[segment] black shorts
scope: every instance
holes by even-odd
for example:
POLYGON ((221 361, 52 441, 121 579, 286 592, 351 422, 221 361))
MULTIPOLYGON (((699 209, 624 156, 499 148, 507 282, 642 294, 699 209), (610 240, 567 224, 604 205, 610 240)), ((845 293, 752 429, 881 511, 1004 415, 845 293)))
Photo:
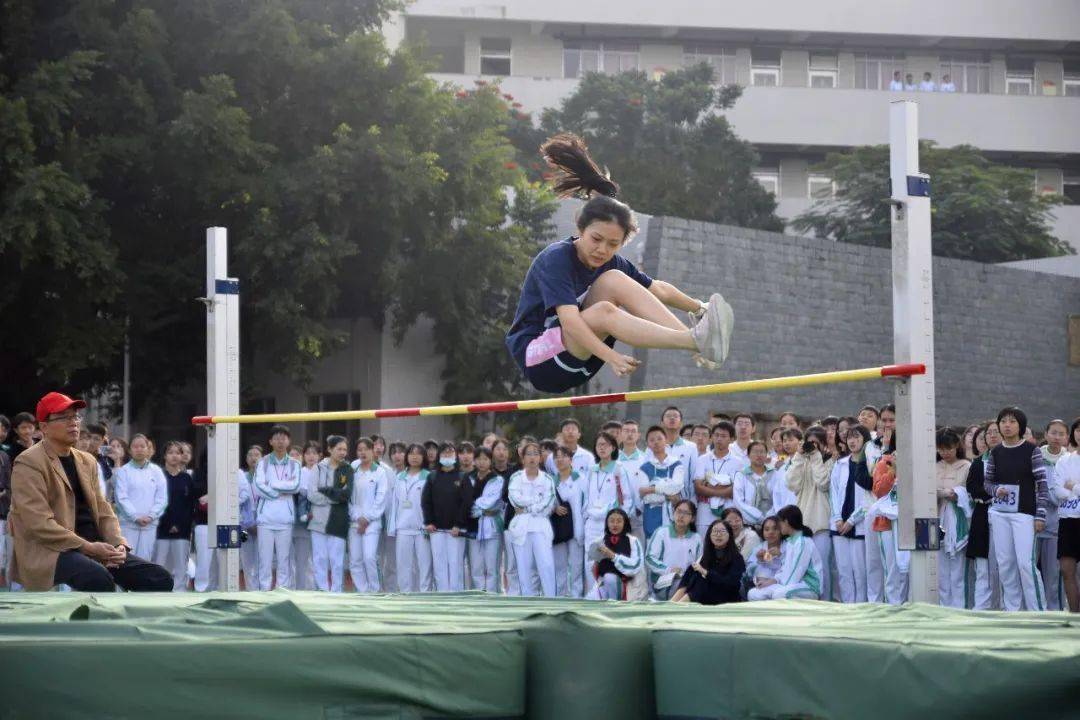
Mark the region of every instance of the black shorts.
MULTIPOLYGON (((584 360, 578 359, 566 349, 563 341, 561 327, 557 324, 546 329, 544 333, 530 341, 526 351, 526 365, 524 372, 526 379, 538 390, 549 393, 561 393, 586 383, 604 366, 604 361, 594 356, 584 360)), ((609 347, 613 347, 616 339, 610 335, 603 341, 609 347)))
POLYGON ((1065 557, 1080 561, 1080 518, 1060 518, 1058 532, 1057 557, 1059 559, 1065 557))

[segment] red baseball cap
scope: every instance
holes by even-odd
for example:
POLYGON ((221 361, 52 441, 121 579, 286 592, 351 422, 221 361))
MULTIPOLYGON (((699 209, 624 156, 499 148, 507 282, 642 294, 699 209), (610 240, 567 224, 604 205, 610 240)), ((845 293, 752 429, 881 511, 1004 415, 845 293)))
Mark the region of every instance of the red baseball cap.
POLYGON ((74 399, 61 393, 55 392, 50 392, 41 398, 36 407, 36 415, 38 422, 42 422, 46 421, 49 415, 63 412, 71 408, 79 409, 83 409, 87 407, 85 401, 78 399, 74 399))

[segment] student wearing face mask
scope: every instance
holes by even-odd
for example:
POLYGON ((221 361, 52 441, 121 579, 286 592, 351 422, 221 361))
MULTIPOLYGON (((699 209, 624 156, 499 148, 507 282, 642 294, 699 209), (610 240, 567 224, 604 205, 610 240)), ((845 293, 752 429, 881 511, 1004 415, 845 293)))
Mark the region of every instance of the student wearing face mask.
POLYGON ((464 559, 466 535, 472 504, 471 497, 458 466, 456 447, 453 443, 445 442, 439 446, 438 470, 429 477, 424 489, 422 502, 425 525, 430 538, 434 579, 437 592, 464 590, 464 559))

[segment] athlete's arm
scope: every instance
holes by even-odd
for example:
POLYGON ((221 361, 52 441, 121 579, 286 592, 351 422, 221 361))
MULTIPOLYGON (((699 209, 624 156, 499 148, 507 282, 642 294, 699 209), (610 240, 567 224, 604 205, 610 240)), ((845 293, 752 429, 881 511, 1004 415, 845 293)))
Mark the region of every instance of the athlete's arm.
POLYGON ((667 306, 690 312, 695 312, 700 309, 702 304, 700 301, 690 297, 670 283, 660 280, 654 279, 648 288, 651 293, 667 306))

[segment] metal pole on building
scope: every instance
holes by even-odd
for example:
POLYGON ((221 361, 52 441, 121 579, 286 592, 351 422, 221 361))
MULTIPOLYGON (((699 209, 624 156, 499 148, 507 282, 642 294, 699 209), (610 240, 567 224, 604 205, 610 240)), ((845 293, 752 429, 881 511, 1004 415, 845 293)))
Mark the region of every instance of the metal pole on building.
POLYGON ((919 172, 918 105, 911 101, 895 101, 890 106, 890 151, 894 356, 893 362, 900 364, 917 362, 926 365, 926 373, 901 379, 895 388, 896 422, 896 474, 898 486, 898 544, 901 549, 911 551, 909 580, 911 601, 937 603, 937 550, 939 545, 935 469, 935 397, 933 295, 929 176, 919 172))
MULTIPOLYGON (((207 406, 223 412, 239 412, 239 284, 237 279, 227 277, 227 232, 225 228, 207 228, 207 297, 207 406)), ((239 549, 240 545, 239 500, 236 468, 239 461, 239 426, 233 425, 210 428, 208 436, 208 546, 214 549, 218 575, 217 589, 239 591, 239 549)))

